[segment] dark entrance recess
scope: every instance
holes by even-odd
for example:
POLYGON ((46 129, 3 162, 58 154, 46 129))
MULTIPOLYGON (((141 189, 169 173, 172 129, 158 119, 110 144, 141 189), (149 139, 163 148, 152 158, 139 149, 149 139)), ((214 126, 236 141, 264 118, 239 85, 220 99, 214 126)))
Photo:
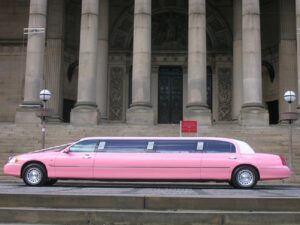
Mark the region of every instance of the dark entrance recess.
POLYGON ((183 79, 182 68, 174 66, 170 67, 159 67, 159 76, 158 87, 159 91, 158 96, 158 123, 163 124, 178 124, 182 120, 183 100, 183 79))
POLYGON ((72 109, 74 108, 76 101, 68 99, 64 99, 63 104, 63 122, 69 123, 70 121, 70 114, 72 109))
POLYGON ((213 87, 213 82, 212 69, 209 65, 207 68, 207 102, 208 108, 212 110, 212 103, 213 87))
MULTIPOLYGON (((263 81, 265 77, 265 82, 264 86, 267 86, 266 90, 263 91, 268 91, 268 87, 272 85, 274 85, 275 78, 275 72, 274 68, 272 64, 266 61, 264 61, 262 62, 263 70, 263 81)), ((277 100, 273 100, 275 101, 270 101, 266 102, 268 108, 269 116, 269 123, 272 124, 278 124, 279 122, 279 101, 277 100)))
POLYGON ((267 102, 268 109, 269 115, 269 120, 270 124, 278 124, 279 120, 279 104, 278 100, 274 100, 276 101, 267 102))

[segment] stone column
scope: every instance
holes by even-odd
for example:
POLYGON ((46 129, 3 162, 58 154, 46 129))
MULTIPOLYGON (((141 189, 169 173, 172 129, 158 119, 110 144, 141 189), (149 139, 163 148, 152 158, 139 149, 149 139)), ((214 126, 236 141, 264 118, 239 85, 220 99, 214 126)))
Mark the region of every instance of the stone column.
MULTIPOLYGON (((300 92, 300 0, 296 0, 296 18, 297 42, 297 78, 298 90, 297 88, 298 93, 297 98, 298 105, 297 109, 299 113, 300 111, 300 96, 299 98, 300 92)), ((300 122, 298 119, 298 123, 300 126, 300 122)))
POLYGON ((208 108, 207 101, 207 73, 206 68, 207 64, 206 59, 207 52, 206 51, 206 0, 189 0, 189 9, 188 42, 188 74, 187 97, 187 104, 186 117, 189 119, 198 121, 199 125, 211 125, 211 113, 208 108))
MULTIPOLYGON (((279 109, 280 113, 285 112, 289 110, 289 106, 284 100, 283 96, 286 90, 292 90, 297 94, 297 54, 296 31, 296 27, 295 4, 295 0, 279 0, 280 20, 280 31, 279 54, 279 109)), ((293 109, 291 110, 296 110, 296 104, 292 104, 293 109)))
POLYGON ((261 50, 260 16, 260 0, 242 0, 242 39, 243 39, 242 43, 243 79, 243 104, 240 116, 240 124, 248 126, 267 126, 269 122, 269 116, 267 110, 264 108, 262 100, 262 83, 261 50))
MULTIPOLYGON (((24 101, 17 110, 16 114, 15 123, 38 123, 41 121, 37 118, 35 113, 36 109, 40 107, 40 103, 39 94, 43 87, 44 60, 45 44, 45 32, 31 31, 28 35, 27 47, 26 62, 25 80, 24 93, 24 101)), ((30 0, 30 8, 29 21, 28 28, 46 28, 47 1, 48 0, 30 0)))
POLYGON ((99 0, 83 0, 82 3, 81 28, 80 35, 80 49, 79 56, 78 89, 77 103, 75 107, 71 112, 71 123, 75 125, 94 125, 98 124, 99 118, 99 114, 96 103, 96 92, 97 54, 98 28, 98 20, 99 4, 99 0))
POLYGON ((134 15, 134 26, 133 49, 133 60, 132 83, 132 103, 130 107, 127 112, 127 122, 130 124, 154 124, 154 113, 151 102, 151 34, 151 0, 135 0, 134 15))
POLYGON ((47 44, 46 48, 45 83, 46 88, 51 91, 52 95, 51 100, 47 103, 49 108, 53 110, 54 114, 50 120, 60 121, 62 117, 63 95, 62 91, 63 77, 63 69, 64 37, 64 19, 65 5, 64 1, 58 0, 51 0, 48 5, 48 25, 47 38, 46 42, 47 44))
POLYGON ((108 83, 107 79, 108 69, 108 46, 109 24, 109 0, 99 0, 99 27, 98 46, 97 55, 98 53, 97 68, 97 74, 96 95, 96 100, 98 108, 100 112, 101 119, 107 120, 107 91, 108 83))
POLYGON ((233 45, 233 90, 232 97, 233 95, 232 108, 232 119, 237 120, 239 117, 240 112, 242 107, 243 99, 243 89, 242 58, 242 1, 240 0, 234 0, 234 4, 233 31, 233 40, 234 38, 233 45))

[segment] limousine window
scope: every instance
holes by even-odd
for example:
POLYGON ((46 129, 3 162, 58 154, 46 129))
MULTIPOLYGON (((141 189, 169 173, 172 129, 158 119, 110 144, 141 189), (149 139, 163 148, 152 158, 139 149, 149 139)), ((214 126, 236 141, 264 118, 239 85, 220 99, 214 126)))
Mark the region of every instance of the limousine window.
POLYGON ((205 153, 235 153, 236 151, 235 147, 232 143, 223 141, 209 140, 205 142, 205 153))
POLYGON ((195 152, 196 147, 197 143, 196 141, 186 141, 178 140, 180 141, 174 140, 161 140, 159 141, 155 141, 155 143, 154 150, 157 152, 161 152, 178 153, 195 152))
POLYGON ((107 140, 105 143, 104 151, 107 152, 126 152, 124 153, 130 152, 128 153, 135 152, 145 152, 145 151, 147 147, 148 141, 144 140, 107 140))
POLYGON ((98 140, 83 140, 85 141, 81 141, 77 143, 70 147, 69 151, 73 153, 86 152, 94 152, 98 143, 98 140))

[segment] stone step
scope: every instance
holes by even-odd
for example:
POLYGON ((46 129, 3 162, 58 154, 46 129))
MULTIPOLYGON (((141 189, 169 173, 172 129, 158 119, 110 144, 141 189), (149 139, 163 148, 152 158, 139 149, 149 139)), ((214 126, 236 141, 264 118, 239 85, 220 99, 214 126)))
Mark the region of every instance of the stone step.
POLYGON ((207 225, 239 225, 243 224, 252 225, 263 225, 267 224, 278 225, 294 225, 299 224, 300 218, 300 212, 252 212, 237 211, 235 212, 215 210, 217 211, 206 210, 202 211, 185 210, 173 211, 147 210, 132 210, 88 209, 60 209, 38 208, 12 208, 2 207, 0 210, 0 219, 2 223, 19 223, 42 224, 65 224, 80 225, 84 224, 88 225, 92 224, 135 225, 139 225, 143 224, 148 225, 152 224, 159 225, 184 225, 188 224, 207 225))
POLYGON ((290 197, 251 197, 247 198, 243 197, 220 197, 216 198, 212 197, 190 197, 142 196, 110 196, 106 195, 102 196, 88 195, 48 194, 10 194, 0 193, 0 207, 5 207, 14 208, 18 207, 37 208, 41 208, 62 209, 66 208, 71 209, 92 209, 145 210, 161 210, 165 211, 192 210, 196 211, 207 210, 238 211, 248 212, 253 211, 260 212, 300 212, 300 198, 290 197))

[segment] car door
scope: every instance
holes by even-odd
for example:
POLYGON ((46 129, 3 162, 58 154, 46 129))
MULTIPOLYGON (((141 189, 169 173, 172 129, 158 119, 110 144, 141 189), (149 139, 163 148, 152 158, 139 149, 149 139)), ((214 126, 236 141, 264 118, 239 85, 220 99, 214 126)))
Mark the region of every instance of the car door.
POLYGON ((203 154, 201 166, 201 179, 208 180, 228 180, 231 178, 231 174, 234 167, 238 164, 239 158, 235 148, 234 144, 227 141, 215 140, 207 140, 203 142, 203 154))
POLYGON ((95 150, 98 144, 99 140, 83 140, 69 147, 68 151, 63 151, 59 154, 55 160, 55 172, 57 178, 75 178, 88 179, 93 178, 93 168, 95 156, 95 150))

